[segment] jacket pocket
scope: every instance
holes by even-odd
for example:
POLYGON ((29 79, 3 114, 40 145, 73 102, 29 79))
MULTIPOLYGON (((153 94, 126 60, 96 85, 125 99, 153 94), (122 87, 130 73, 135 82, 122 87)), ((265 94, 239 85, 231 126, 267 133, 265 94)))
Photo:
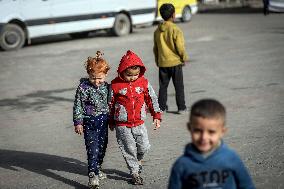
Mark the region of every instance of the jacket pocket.
POLYGON ((147 115, 146 109, 146 105, 144 102, 143 104, 140 111, 140 116, 141 120, 145 120, 146 118, 146 113, 147 115))
POLYGON ((126 108, 122 105, 118 103, 116 103, 115 106, 114 120, 123 122, 127 122, 128 121, 127 116, 127 112, 126 108))

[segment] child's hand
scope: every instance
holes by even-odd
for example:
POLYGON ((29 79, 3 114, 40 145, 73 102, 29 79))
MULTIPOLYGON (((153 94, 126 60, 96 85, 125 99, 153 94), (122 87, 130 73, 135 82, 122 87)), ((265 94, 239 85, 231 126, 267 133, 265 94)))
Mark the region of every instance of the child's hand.
POLYGON ((75 128, 76 129, 74 129, 77 134, 82 135, 83 133, 83 126, 81 125, 76 125, 75 128))
POLYGON ((153 125, 154 124, 155 125, 154 130, 156 130, 160 128, 160 120, 158 119, 154 119, 153 125))
POLYGON ((182 63, 182 66, 188 65, 189 63, 189 61, 186 61, 182 63))

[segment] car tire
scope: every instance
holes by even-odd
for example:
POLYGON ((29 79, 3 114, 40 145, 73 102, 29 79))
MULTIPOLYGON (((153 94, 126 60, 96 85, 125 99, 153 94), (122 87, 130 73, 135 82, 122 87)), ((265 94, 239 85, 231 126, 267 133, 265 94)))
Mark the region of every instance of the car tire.
POLYGON ((24 46, 26 38, 24 30, 19 26, 15 24, 5 24, 0 32, 0 48, 6 51, 12 50, 16 50, 21 48, 24 46))
POLYGON ((185 7, 184 8, 182 12, 182 14, 181 21, 184 22, 189 22, 191 20, 192 16, 191 9, 187 6, 185 7))
POLYGON ((70 38, 77 39, 84 38, 88 37, 89 33, 90 32, 82 32, 78 33, 74 33, 68 34, 72 37, 70 38))
POLYGON ((131 31, 132 29, 131 22, 128 16, 124 14, 118 14, 115 19, 114 25, 113 26, 112 31, 115 36, 121 36, 128 35, 131 31))

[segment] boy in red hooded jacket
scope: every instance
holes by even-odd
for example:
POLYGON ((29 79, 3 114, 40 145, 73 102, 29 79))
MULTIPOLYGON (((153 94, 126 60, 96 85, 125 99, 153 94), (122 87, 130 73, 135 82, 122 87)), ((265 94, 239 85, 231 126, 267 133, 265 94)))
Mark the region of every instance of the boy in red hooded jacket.
POLYGON ((117 71, 118 75, 111 83, 111 97, 110 120, 110 128, 116 130, 116 136, 118 144, 132 176, 133 185, 143 185, 143 180, 140 175, 142 168, 141 161, 143 158, 145 153, 149 150, 150 146, 148 138, 147 130, 144 123, 146 116, 146 109, 148 108, 154 120, 155 129, 160 128, 161 112, 159 106, 157 97, 152 87, 148 81, 144 76, 146 69, 141 59, 132 51, 128 50, 121 60, 117 71))

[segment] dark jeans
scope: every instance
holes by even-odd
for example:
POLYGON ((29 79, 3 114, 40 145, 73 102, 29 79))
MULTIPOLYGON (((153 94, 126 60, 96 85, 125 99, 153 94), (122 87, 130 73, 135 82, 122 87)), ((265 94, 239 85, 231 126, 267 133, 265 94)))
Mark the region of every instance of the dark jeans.
POLYGON ((180 110, 184 110, 186 109, 185 100, 184 90, 183 77, 182 65, 176 65, 178 66, 170 67, 160 67, 159 70, 159 86, 160 84, 158 101, 161 110, 164 111, 167 109, 167 90, 171 77, 173 82, 173 83, 176 93, 176 103, 179 111, 180 110))
POLYGON ((108 115, 104 114, 95 117, 93 116, 89 118, 85 118, 84 121, 84 136, 87 153, 88 161, 88 173, 93 172, 97 175, 99 174, 99 169, 100 169, 103 162, 103 158, 104 158, 108 141, 108 115))
POLYGON ((269 0, 263 0, 263 11, 264 15, 265 15, 269 14, 269 0))

